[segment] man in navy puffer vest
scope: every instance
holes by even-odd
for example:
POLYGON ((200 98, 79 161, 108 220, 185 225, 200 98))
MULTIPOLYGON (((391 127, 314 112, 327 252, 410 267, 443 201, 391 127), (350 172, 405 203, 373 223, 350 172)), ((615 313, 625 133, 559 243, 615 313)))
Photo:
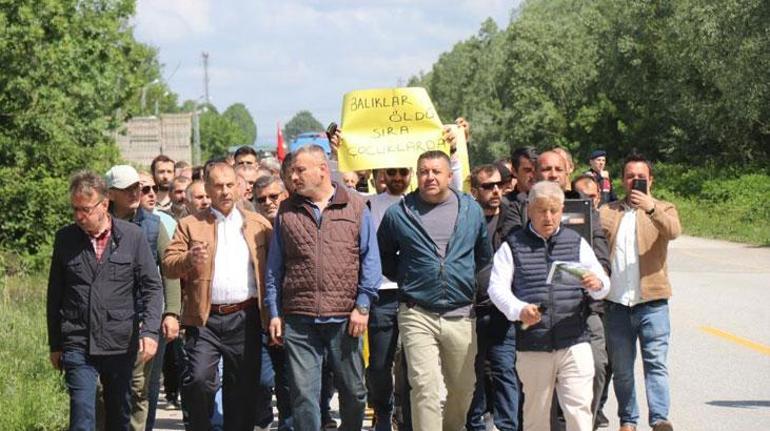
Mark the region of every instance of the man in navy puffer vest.
POLYGON ((589 244, 574 231, 560 228, 565 194, 557 184, 545 181, 536 184, 529 192, 527 213, 530 221, 527 227, 511 234, 496 253, 488 291, 491 300, 508 319, 522 323, 517 333, 517 370, 524 394, 523 425, 525 431, 548 431, 550 427, 549 416, 553 391, 557 389, 559 401, 565 414, 568 430, 591 431, 593 425, 591 407, 594 368, 586 322, 588 311, 588 296, 601 300, 609 291, 609 280, 589 244), (555 261, 571 262, 585 269, 583 275, 570 282, 570 277, 554 278, 552 285, 546 282, 549 270, 555 261))

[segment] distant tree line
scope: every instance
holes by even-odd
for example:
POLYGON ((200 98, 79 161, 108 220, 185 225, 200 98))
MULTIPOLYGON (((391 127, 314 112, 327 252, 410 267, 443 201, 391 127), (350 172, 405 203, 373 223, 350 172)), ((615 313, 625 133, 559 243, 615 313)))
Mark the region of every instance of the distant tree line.
POLYGON ((472 122, 471 157, 476 163, 509 153, 510 148, 527 144, 542 148, 557 145, 566 146, 584 160, 592 149, 603 148, 615 159, 634 149, 655 159, 696 165, 713 162, 769 167, 770 144, 770 3, 765 0, 680 0, 658 1, 634 0, 529 0, 512 13, 509 25, 501 31, 491 19, 483 23, 477 35, 456 44, 425 73, 410 79, 410 85, 426 86, 442 118, 447 121, 463 114, 472 122))

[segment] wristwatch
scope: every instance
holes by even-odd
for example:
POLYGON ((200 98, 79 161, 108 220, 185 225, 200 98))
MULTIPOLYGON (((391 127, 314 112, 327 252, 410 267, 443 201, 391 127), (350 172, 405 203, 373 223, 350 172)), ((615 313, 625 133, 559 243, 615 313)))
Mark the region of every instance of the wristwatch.
POLYGON ((648 216, 652 216, 654 214, 655 210, 655 206, 653 204, 653 207, 648 211, 646 211, 646 213, 648 216))
POLYGON ((355 308, 360 314, 364 315, 368 315, 369 311, 369 306, 364 305, 360 304, 357 304, 356 303, 355 308))

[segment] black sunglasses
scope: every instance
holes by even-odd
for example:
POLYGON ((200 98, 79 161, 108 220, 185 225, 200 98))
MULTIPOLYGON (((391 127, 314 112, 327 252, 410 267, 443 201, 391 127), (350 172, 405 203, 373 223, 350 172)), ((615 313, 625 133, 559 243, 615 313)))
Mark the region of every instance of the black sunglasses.
POLYGON ((406 177, 409 173, 409 169, 405 168, 400 168, 398 169, 393 168, 389 169, 386 169, 385 173, 388 176, 394 177, 397 173, 401 175, 399 176, 406 177))
POLYGON ((151 189, 154 193, 158 194, 157 193, 160 188, 156 185, 151 186, 147 185, 148 186, 143 186, 141 189, 142 194, 149 194, 151 189))
POLYGON ((266 196, 257 197, 256 200, 258 203, 263 204, 267 201, 268 197, 273 202, 277 201, 280 196, 280 193, 276 194, 270 194, 266 196))
POLYGON ((503 182, 504 181, 500 181, 496 182, 492 182, 479 184, 479 188, 480 188, 487 191, 492 190, 496 187, 500 189, 502 188, 503 182))

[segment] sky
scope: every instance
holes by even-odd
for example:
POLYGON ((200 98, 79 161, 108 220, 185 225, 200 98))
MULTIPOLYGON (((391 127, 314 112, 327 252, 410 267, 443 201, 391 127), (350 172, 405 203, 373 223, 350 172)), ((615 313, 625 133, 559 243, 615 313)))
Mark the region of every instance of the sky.
POLYGON ((232 103, 244 103, 258 125, 258 146, 275 143, 277 122, 284 124, 300 110, 308 110, 324 125, 339 120, 343 95, 351 90, 401 86, 421 71, 427 72, 442 52, 450 50, 454 44, 477 33, 483 20, 491 16, 501 28, 506 27, 512 10, 521 0, 322 0, 139 0, 133 24, 137 40, 158 48, 164 79, 181 100, 203 100, 204 86, 202 51, 209 54, 209 98, 221 113, 232 103))

